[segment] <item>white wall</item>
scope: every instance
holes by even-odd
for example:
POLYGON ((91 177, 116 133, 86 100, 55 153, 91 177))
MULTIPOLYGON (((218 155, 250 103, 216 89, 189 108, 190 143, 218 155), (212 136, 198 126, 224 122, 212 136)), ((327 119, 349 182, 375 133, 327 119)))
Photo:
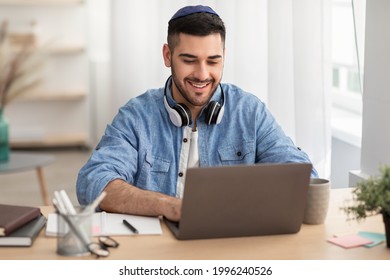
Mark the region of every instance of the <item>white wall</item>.
POLYGON ((363 106, 362 142, 361 153, 361 159, 360 170, 351 173, 350 180, 350 185, 353 185, 356 180, 377 173, 379 166, 383 164, 390 164, 390 92, 389 66, 390 64, 390 33, 388 29, 390 25, 390 1, 386 0, 372 0, 367 1, 366 12, 365 54, 364 75, 363 106))
POLYGON ((360 169, 360 164, 361 152, 360 147, 357 147, 336 137, 332 137, 332 145, 331 168, 331 176, 332 188, 344 188, 349 187, 349 171, 351 170, 360 169))

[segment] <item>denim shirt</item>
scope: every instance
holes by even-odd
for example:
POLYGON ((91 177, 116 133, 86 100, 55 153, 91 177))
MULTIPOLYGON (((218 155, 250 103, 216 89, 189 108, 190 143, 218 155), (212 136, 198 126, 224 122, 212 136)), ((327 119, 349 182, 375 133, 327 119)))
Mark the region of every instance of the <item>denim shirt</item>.
MULTIPOLYGON (((163 193, 175 197, 179 165, 179 158, 183 141, 183 128, 176 127, 170 120, 168 113, 164 106, 164 88, 149 90, 145 93, 131 100, 125 105, 120 110, 106 130, 98 145, 85 165, 80 170, 76 185, 78 200, 83 205, 91 203, 103 190, 109 182, 115 179, 121 179, 139 188, 163 193)), ((201 112, 197 121, 199 161, 200 167, 209 166, 286 162, 310 162, 308 155, 296 147, 290 138, 286 136, 265 105, 255 96, 231 84, 222 84, 224 95, 224 114, 219 124, 209 125, 204 122, 205 112, 201 112)), ((212 99, 221 103, 221 91, 219 86, 212 99)), ((169 105, 175 103, 167 86, 167 97, 169 105)), ((316 171, 313 167, 312 176, 317 176, 316 171)))

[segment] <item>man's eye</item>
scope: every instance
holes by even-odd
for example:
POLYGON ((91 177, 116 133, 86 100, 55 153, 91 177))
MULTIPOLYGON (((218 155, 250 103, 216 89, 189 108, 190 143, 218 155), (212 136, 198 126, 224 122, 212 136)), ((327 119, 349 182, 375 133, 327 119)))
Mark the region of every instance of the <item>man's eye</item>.
POLYGON ((196 62, 193 60, 184 60, 184 62, 190 64, 196 62))

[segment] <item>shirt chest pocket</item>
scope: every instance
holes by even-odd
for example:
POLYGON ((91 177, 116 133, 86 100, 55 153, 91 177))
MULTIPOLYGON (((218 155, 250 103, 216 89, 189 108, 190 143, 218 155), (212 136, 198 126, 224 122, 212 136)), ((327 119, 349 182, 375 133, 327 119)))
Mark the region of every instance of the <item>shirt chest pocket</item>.
POLYGON ((255 156, 254 141, 246 141, 248 142, 243 142, 235 144, 226 144, 218 149, 219 157, 222 165, 247 164, 253 164, 255 161, 255 156))
POLYGON ((147 154, 141 168, 141 170, 137 180, 136 185, 141 188, 160 192, 164 189, 168 176, 168 172, 170 168, 170 161, 165 159, 147 154))

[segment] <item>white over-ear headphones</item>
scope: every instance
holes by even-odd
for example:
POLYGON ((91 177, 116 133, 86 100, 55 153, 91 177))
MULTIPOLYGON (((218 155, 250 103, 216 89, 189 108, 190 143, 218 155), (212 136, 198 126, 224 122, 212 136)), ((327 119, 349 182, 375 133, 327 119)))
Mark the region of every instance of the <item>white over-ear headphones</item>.
MULTIPOLYGON (((175 126, 180 127, 187 126, 192 124, 192 118, 191 113, 189 109, 185 104, 181 103, 177 103, 171 107, 168 103, 167 98, 166 92, 169 80, 172 78, 170 76, 166 82, 164 90, 164 104, 166 109, 169 114, 170 119, 175 126)), ((211 101, 207 106, 206 111, 205 122, 209 125, 214 124, 218 124, 221 122, 224 112, 224 93, 221 84, 219 84, 221 90, 222 98, 222 105, 215 101, 211 101)))

